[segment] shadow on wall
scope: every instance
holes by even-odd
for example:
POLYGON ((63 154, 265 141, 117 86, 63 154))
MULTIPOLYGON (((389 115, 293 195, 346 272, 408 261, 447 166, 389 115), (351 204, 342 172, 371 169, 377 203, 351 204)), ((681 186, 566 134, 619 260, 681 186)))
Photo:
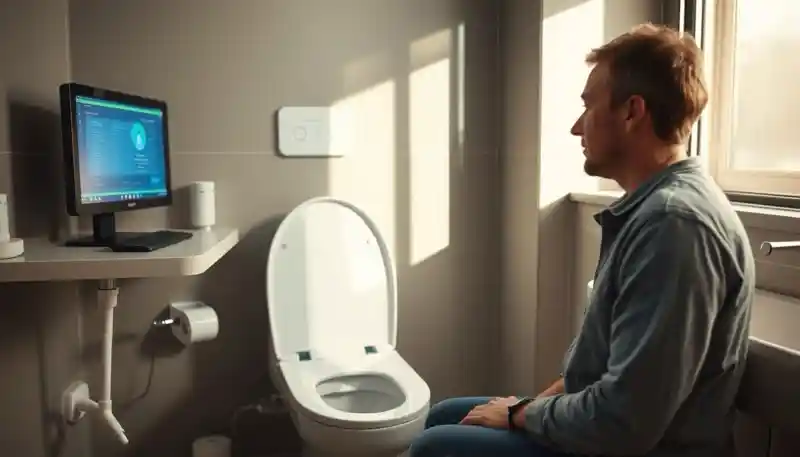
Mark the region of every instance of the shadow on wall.
POLYGON ((61 136, 60 113, 12 92, 8 99, 8 124, 10 147, 13 152, 11 165, 12 185, 10 214, 14 236, 34 236, 57 237, 60 224, 63 222, 64 206, 61 167, 61 136), (13 217, 24 212, 26 217, 13 217))
MULTIPOLYGON (((231 418, 238 407, 266 398, 273 390, 267 378, 268 317, 262 305, 265 288, 265 271, 268 249, 282 216, 276 216, 251 229, 232 251, 187 289, 192 295, 214 307, 220 319, 220 332, 215 340, 185 347, 174 338, 170 329, 148 327, 152 320, 165 318, 168 308, 154 310, 152 316, 145 315, 141 309, 130 312, 139 303, 130 303, 129 296, 141 297, 140 287, 151 291, 158 280, 127 280, 121 282, 120 305, 117 309, 113 383, 115 410, 130 439, 130 444, 122 448, 101 422, 91 424, 94 453, 101 449, 109 455, 159 455, 169 448, 171 455, 187 455, 193 438, 210 434, 230 434, 231 418), (134 328, 126 321, 135 313, 136 329, 148 328, 144 335, 118 328, 134 328), (243 263, 261 268, 239 268, 243 263)), ((299 440, 291 438, 292 429, 287 418, 272 420, 272 428, 260 430, 260 437, 274 450, 295 451, 299 440)), ((100 339, 94 336, 83 348, 84 364, 90 366, 100 365, 100 339)), ((100 318, 86 306, 84 312, 91 313, 85 326, 96 329, 100 318)), ((99 369, 90 373, 89 385, 99 386, 102 381, 99 369)), ((84 302, 91 303, 95 290, 88 283, 84 290, 84 302)), ((157 283, 153 295, 161 295, 157 283)), ((165 299, 162 303, 169 303, 175 299, 165 299)), ((148 297, 146 305, 155 301, 148 297)))
POLYGON ((484 300, 497 283, 492 280, 492 252, 497 217, 492 216, 496 182, 497 153, 493 119, 486 114, 497 112, 496 102, 490 98, 494 75, 485 71, 492 66, 490 32, 495 28, 488 9, 480 22, 467 18, 460 24, 439 30, 409 42, 409 69, 395 80, 395 149, 393 173, 394 189, 394 228, 384 232, 393 247, 399 283, 399 319, 398 350, 430 385, 434 399, 455 395, 463 395, 486 388, 487 376, 479 364, 491 357, 491 309, 484 300), (484 332, 488 341, 474 338, 481 325, 488 325, 484 332))
MULTIPOLYGON (((4 427, 9 434, 0 433, 0 441, 11 442, 11 452, 19 444, 26 446, 25 442, 39 437, 44 455, 57 455, 77 448, 69 442, 60 413, 60 392, 67 385, 62 383, 65 373, 71 373, 81 364, 76 327, 79 321, 80 307, 75 301, 74 288, 64 284, 52 284, 44 290, 41 284, 0 284, 0 294, 5 310, 2 320, 13 327, 13 331, 1 331, 6 337, 0 343, 3 352, 8 355, 5 370, 16 383, 4 384, 14 398, 3 396, 0 400, 4 408, 15 412, 15 426, 4 427), (33 414, 20 414, 15 402, 32 397, 40 401, 28 401, 23 410, 33 414), (21 347, 27 348, 21 358, 21 347)), ((57 103, 49 103, 15 88, 7 88, 7 125, 0 127, 8 129, 9 147, 11 151, 8 174, 11 182, 3 182, 4 191, 9 194, 9 212, 12 236, 57 238, 63 221, 64 206, 62 182, 60 120, 57 103)))

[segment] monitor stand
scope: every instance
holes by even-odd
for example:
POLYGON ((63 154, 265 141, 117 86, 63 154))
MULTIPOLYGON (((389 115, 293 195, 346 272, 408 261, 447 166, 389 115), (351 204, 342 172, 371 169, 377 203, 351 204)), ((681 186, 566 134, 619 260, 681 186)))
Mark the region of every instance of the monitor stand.
POLYGON ((115 213, 102 213, 93 215, 93 232, 91 236, 85 236, 72 239, 66 241, 65 245, 71 247, 109 247, 118 242, 142 234, 141 232, 116 232, 115 213))

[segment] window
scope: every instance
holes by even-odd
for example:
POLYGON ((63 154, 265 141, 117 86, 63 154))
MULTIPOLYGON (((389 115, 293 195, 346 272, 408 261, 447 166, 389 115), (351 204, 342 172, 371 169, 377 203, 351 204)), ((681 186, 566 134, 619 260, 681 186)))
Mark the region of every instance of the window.
POLYGON ((686 27, 694 32, 704 50, 710 94, 710 102, 693 135, 693 148, 703 158, 724 189, 735 194, 765 194, 788 197, 800 197, 800 144, 795 139, 800 127, 800 11, 800 0, 706 0, 697 1, 692 12, 684 16, 693 22, 686 27))

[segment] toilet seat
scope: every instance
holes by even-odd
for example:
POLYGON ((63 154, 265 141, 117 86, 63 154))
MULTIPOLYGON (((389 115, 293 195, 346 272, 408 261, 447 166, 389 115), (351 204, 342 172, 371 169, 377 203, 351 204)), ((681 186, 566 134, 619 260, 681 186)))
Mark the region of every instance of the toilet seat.
POLYGON ((287 361, 279 364, 287 386, 299 408, 300 413, 308 415, 312 420, 338 428, 359 429, 374 429, 395 426, 415 419, 427 409, 430 398, 429 387, 395 350, 382 354, 365 355, 363 359, 346 368, 324 360, 303 362, 287 361), (341 379, 346 383, 349 378, 359 375, 385 376, 399 387, 406 398, 396 407, 383 412, 367 413, 359 413, 343 411, 327 404, 319 394, 318 387, 324 381, 341 379))
POLYGON ((374 222, 362 211, 350 203, 330 197, 321 197, 306 201, 293 210, 280 225, 270 248, 266 284, 273 351, 282 380, 298 412, 320 423, 344 429, 374 429, 398 425, 418 418, 427 408, 431 396, 427 384, 396 351, 397 316, 396 279, 394 264, 387 246, 374 222), (389 402, 379 411, 357 412, 331 406, 339 394, 353 400, 372 393, 389 402))

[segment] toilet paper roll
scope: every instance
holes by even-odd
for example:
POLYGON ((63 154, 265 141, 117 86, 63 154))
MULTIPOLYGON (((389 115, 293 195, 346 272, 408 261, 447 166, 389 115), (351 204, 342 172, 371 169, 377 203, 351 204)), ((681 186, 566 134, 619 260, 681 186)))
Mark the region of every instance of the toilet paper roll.
POLYGON ((193 457, 231 457, 231 441, 228 437, 221 435, 213 435, 196 439, 193 443, 193 457))
POLYGON ((170 304, 170 317, 175 320, 171 330, 176 338, 186 345, 197 342, 212 340, 218 335, 219 327, 218 317, 214 309, 204 303, 195 301, 196 302, 181 302, 170 304))

